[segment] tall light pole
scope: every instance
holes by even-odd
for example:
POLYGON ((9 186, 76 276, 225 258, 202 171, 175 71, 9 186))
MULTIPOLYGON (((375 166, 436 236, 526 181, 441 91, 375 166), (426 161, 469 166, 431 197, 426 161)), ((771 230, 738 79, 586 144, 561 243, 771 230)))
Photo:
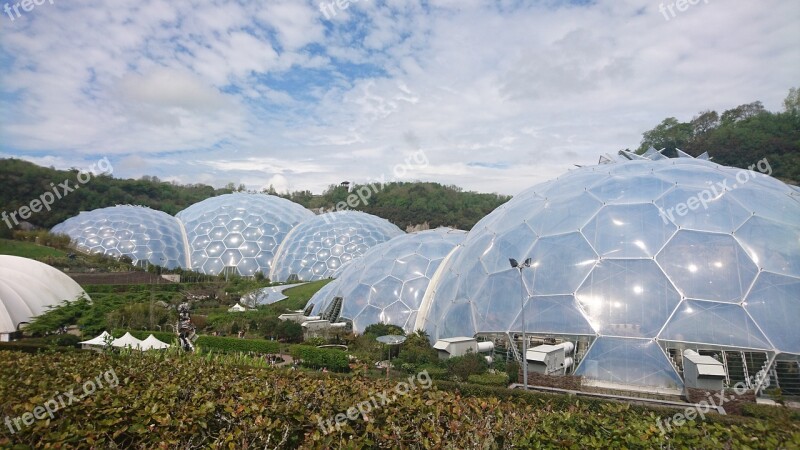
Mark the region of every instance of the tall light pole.
POLYGON ((525 314, 525 302, 528 296, 528 292, 526 287, 522 270, 525 268, 531 267, 532 258, 527 258, 521 265, 517 260, 510 258, 509 260, 511 267, 519 270, 522 290, 521 307, 522 333, 523 342, 522 351, 523 377, 523 382, 525 390, 527 391, 528 384, 528 380, 527 349, 526 327, 525 314))

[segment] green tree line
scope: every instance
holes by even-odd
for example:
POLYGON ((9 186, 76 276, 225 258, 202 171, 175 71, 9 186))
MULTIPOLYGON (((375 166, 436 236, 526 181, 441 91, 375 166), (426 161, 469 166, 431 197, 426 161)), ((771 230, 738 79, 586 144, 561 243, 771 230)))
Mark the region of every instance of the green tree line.
POLYGON ((637 153, 644 153, 648 148, 665 149, 664 154, 671 157, 676 155, 676 148, 696 157, 706 151, 716 163, 736 167, 745 168, 766 157, 773 171, 772 176, 791 184, 800 184, 800 90, 792 88, 783 103, 783 112, 768 112, 760 101, 744 104, 720 113, 712 110, 701 111, 688 122, 682 122, 674 117, 667 118, 654 128, 644 133, 637 153))

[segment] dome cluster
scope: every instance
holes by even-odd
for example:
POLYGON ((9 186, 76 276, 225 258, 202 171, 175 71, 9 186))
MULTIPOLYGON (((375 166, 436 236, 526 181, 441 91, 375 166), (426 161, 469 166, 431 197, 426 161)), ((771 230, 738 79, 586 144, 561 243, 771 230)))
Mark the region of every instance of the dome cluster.
POLYGON ((305 282, 325 278, 347 261, 360 256, 369 248, 404 233, 400 229, 383 219, 362 212, 344 211, 316 216, 310 211, 286 199, 264 194, 235 193, 210 198, 192 205, 174 216, 144 207, 127 205, 104 208, 82 213, 55 226, 51 231, 68 235, 78 250, 88 253, 99 253, 115 257, 128 256, 136 266, 146 262, 170 268, 185 268, 206 274, 237 273, 243 276, 252 276, 259 272, 275 281, 285 281, 290 278, 305 282))

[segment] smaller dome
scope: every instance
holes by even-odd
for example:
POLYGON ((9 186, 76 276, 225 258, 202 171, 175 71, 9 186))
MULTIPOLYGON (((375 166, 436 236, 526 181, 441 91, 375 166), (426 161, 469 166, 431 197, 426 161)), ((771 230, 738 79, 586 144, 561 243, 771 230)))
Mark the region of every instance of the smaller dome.
POLYGON ((211 275, 222 273, 227 268, 235 268, 241 276, 252 276, 258 272, 269 274, 277 249, 289 232, 299 223, 314 217, 313 213, 300 205, 286 199, 266 194, 234 193, 210 198, 194 204, 178 213, 177 217, 185 227, 192 270, 211 275))
POLYGON ((98 253, 118 258, 124 256, 130 257, 134 265, 141 265, 144 261, 171 269, 186 266, 186 253, 182 227, 174 217, 160 211, 141 206, 121 205, 83 212, 53 227, 51 233, 68 235, 78 250, 87 253, 98 253))
POLYGON ((6 255, 0 255, 0 333, 10 333, 16 331, 20 324, 30 322, 32 318, 46 312, 49 307, 58 305, 65 301, 73 301, 82 296, 88 297, 82 288, 72 279, 62 272, 50 266, 31 259, 6 255))
POLYGON ((311 315, 328 315, 339 308, 333 307, 334 299, 341 298, 341 312, 335 320, 348 320, 352 322, 354 331, 360 333, 368 326, 377 322, 396 325, 408 332, 413 332, 417 314, 432 278, 441 263, 454 248, 465 240, 467 232, 448 228, 440 228, 400 236, 370 249, 362 257, 355 260, 342 269, 338 278, 314 295, 307 306, 313 305, 311 315))
POLYGON ((339 211, 320 215, 301 223, 291 231, 279 248, 269 278, 274 281, 287 281, 295 278, 299 281, 313 281, 328 278, 342 265, 361 256, 370 248, 403 234, 402 230, 385 219, 358 211, 339 211))

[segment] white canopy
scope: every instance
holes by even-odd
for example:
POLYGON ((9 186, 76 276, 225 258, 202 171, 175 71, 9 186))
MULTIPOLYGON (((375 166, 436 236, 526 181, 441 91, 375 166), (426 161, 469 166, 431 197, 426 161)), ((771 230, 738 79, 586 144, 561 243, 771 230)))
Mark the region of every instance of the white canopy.
POLYGON ((130 347, 136 349, 140 349, 142 341, 134 337, 127 331, 126 334, 119 338, 114 340, 111 345, 114 347, 119 347, 123 348, 126 347, 130 347))
POLYGON ((145 351, 155 349, 157 350, 169 348, 170 344, 165 343, 156 338, 154 335, 150 334, 145 340, 141 341, 141 350, 145 351))
POLYGON ((247 310, 246 308, 238 303, 228 309, 228 312, 243 312, 247 310))
POLYGON ((106 343, 107 339, 111 336, 108 332, 104 331, 100 335, 92 339, 85 341, 80 342, 80 344, 89 345, 98 345, 102 346, 106 345, 106 343))

